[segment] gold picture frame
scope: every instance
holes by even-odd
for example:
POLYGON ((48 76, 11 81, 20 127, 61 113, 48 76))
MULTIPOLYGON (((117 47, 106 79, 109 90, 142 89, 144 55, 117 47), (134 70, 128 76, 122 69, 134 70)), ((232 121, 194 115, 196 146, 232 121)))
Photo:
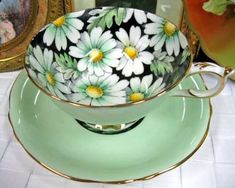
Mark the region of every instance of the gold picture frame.
POLYGON ((25 53, 28 45, 33 37, 43 26, 68 12, 70 12, 73 10, 72 1, 70 0, 31 0, 30 9, 28 18, 27 22, 22 30, 20 34, 10 41, 0 45, 0 72, 4 72, 17 70, 23 68, 25 53))

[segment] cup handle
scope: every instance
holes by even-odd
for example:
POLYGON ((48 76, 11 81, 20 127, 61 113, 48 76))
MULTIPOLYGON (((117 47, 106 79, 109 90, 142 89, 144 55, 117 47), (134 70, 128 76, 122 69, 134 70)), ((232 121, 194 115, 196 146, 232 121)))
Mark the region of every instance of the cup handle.
POLYGON ((200 73, 210 74, 217 78, 217 82, 216 86, 210 89, 204 90, 190 89, 174 90, 171 96, 182 97, 204 98, 207 98, 215 96, 219 94, 223 89, 228 78, 229 77, 234 74, 235 74, 235 69, 234 69, 230 67, 222 67, 213 63, 207 62, 199 62, 193 64, 189 72, 186 76, 186 77, 191 76, 195 74, 202 74, 200 73))

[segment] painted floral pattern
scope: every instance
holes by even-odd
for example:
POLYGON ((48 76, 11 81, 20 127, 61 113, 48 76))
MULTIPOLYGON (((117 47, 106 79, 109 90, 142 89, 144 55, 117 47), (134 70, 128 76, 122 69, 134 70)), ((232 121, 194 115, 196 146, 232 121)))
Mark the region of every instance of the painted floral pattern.
POLYGON ((53 41, 55 41, 56 48, 60 51, 61 49, 65 50, 67 48, 68 40, 73 43, 77 43, 79 38, 80 38, 80 34, 79 29, 80 31, 83 27, 84 23, 79 19, 77 18, 80 17, 84 12, 85 11, 81 11, 79 12, 71 13, 61 17, 57 19, 52 23, 46 26, 45 31, 45 33, 43 37, 43 40, 47 45, 48 46, 52 45, 53 41))
POLYGON ((154 46, 154 50, 159 50, 164 46, 166 47, 166 51, 168 55, 172 55, 174 51, 174 56, 178 56, 180 52, 180 47, 184 49, 185 48, 186 48, 188 44, 186 39, 184 35, 180 32, 174 24, 160 17, 154 15, 148 12, 147 17, 154 22, 150 23, 149 23, 145 25, 145 29, 144 31, 145 33, 151 35, 155 35, 151 38, 150 45, 150 46, 154 46))
POLYGON ((117 42, 111 37, 113 37, 109 30, 107 31, 102 34, 102 29, 99 27, 97 27, 92 30, 90 34, 88 32, 84 32, 81 37, 81 39, 77 44, 77 46, 73 46, 69 47, 69 54, 72 56, 80 59, 77 65, 78 69, 82 72, 86 70, 88 70, 89 74, 94 74, 98 76, 102 76, 105 72, 110 73, 112 73, 112 68, 110 67, 117 67, 119 63, 118 57, 119 59, 122 55, 122 50, 115 47, 117 46, 117 42))
POLYGON ((131 76, 133 72, 135 75, 139 75, 144 72, 144 68, 143 64, 147 64, 147 65, 151 64, 154 57, 150 52, 144 50, 148 47, 149 43, 149 40, 147 35, 141 36, 141 31, 140 27, 137 27, 131 26, 129 34, 122 28, 118 29, 120 30, 116 32, 117 39, 118 38, 121 42, 120 46, 123 51, 123 56, 120 60, 120 64, 117 68, 117 70, 122 70, 122 74, 126 76, 127 77, 131 76))
POLYGON ((31 78, 42 88, 52 95, 64 100, 80 104, 95 106, 105 106, 128 103, 138 102, 158 94, 172 85, 178 79, 184 76, 184 70, 188 69, 190 58, 190 52, 185 38, 175 25, 164 19, 153 14, 145 12, 141 10, 126 8, 102 7, 68 14, 59 18, 52 23, 43 28, 33 40, 29 46, 26 55, 26 68, 31 78))
POLYGON ((95 75, 86 75, 84 74, 81 78, 75 81, 71 88, 74 93, 70 95, 69 94, 69 99, 74 102, 78 102, 82 104, 100 106, 100 105, 119 104, 125 103, 126 99, 126 93, 124 89, 128 86, 129 82, 127 80, 123 80, 119 81, 119 77, 115 74, 106 74, 100 77, 98 77, 95 75))

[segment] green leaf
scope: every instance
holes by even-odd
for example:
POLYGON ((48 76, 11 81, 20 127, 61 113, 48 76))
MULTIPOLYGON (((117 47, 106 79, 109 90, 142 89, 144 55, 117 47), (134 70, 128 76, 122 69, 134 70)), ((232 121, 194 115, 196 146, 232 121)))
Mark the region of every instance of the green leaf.
POLYGON ((112 26, 113 22, 113 17, 116 16, 117 12, 114 8, 113 10, 109 11, 105 16, 104 19, 105 17, 105 21, 108 28, 110 28, 112 26))
POLYGON ((181 58, 180 65, 185 62, 186 59, 190 56, 190 52, 188 48, 185 48, 182 54, 181 58))
POLYGON ((166 74, 167 73, 171 73, 173 72, 173 68, 171 64, 171 63, 168 62, 156 61, 150 65, 150 70, 157 76, 162 76, 166 74))
POLYGON ((111 28, 113 24, 113 18, 115 22, 118 26, 120 26, 122 22, 126 15, 126 9, 124 8, 108 8, 110 9, 106 9, 99 14, 88 26, 87 28, 89 32, 95 27, 100 27, 104 30, 107 26, 107 28, 111 28))
POLYGON ((124 8, 118 8, 117 13, 117 17, 116 15, 115 20, 116 24, 120 26, 122 22, 126 15, 126 9, 124 8))

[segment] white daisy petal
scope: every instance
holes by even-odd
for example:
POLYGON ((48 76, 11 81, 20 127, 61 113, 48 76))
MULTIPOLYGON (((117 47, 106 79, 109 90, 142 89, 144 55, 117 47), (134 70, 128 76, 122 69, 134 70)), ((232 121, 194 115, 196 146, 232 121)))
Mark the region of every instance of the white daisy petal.
POLYGON ((45 49, 44 52, 44 62, 46 62, 48 66, 48 69, 50 67, 53 60, 53 52, 51 50, 45 49))
POLYGON ((125 97, 126 95, 126 91, 122 90, 123 91, 119 91, 111 92, 110 91, 109 96, 114 96, 118 97, 122 96, 125 97))
POLYGON ((145 25, 144 33, 152 35, 150 34, 157 34, 156 29, 158 29, 158 27, 162 26, 159 24, 159 26, 155 23, 149 23, 145 25))
POLYGON ((145 12, 141 10, 134 10, 134 14, 136 21, 140 24, 146 23, 147 22, 147 18, 145 12))
POLYGON ((140 90, 143 92, 147 92, 153 80, 153 75, 152 74, 150 75, 144 76, 141 82, 140 90))
POLYGON ((83 10, 81 11, 69 13, 66 15, 70 18, 75 17, 79 17, 83 15, 85 11, 86 10, 83 10))
POLYGON ((152 61, 154 58, 153 54, 149 52, 145 51, 142 52, 141 51, 138 58, 141 59, 139 60, 145 64, 149 64, 148 65, 152 63, 152 61))
POLYGON ((56 83, 56 87, 61 91, 66 94, 70 94, 71 92, 69 88, 63 84, 59 83, 56 83))
POLYGON ((141 36, 141 32, 140 27, 136 26, 138 27, 131 26, 130 31, 130 35, 129 33, 130 39, 130 41, 131 45, 136 46, 137 42, 139 41, 141 36))
POLYGON ((58 81, 62 83, 65 83, 65 81, 63 77, 63 74, 61 73, 56 73, 54 76, 54 78, 58 81))
POLYGON ((56 95, 60 98, 64 100, 66 100, 66 97, 62 94, 60 90, 56 88, 54 88, 54 91, 56 95))
POLYGON ((101 82, 101 86, 100 84, 101 87, 108 86, 113 86, 118 82, 119 78, 116 74, 111 74, 113 75, 107 76, 106 77, 103 81, 102 79, 98 81, 101 82))
POLYGON ((106 102, 106 104, 121 104, 125 103, 125 99, 126 101, 125 97, 117 97, 109 96, 105 96, 104 99, 106 102))
POLYGON ((163 47, 166 37, 164 34, 155 46, 154 45, 154 50, 159 50, 163 47))
POLYGON ((90 36, 91 42, 93 47, 97 47, 99 39, 102 33, 102 28, 100 27, 96 27, 94 28, 93 28, 90 34, 90 36))
POLYGON ((85 56, 82 50, 75 46, 70 46, 69 51, 69 55, 70 55, 77 58, 83 58, 85 56))
POLYGON ((39 73, 38 75, 38 79, 40 83, 43 87, 46 87, 47 83, 46 85, 47 79, 46 81, 45 76, 42 76, 44 75, 39 73))
POLYGON ((99 48, 107 41, 112 38, 113 35, 112 35, 110 31, 107 31, 103 33, 99 38, 99 39, 97 47, 99 48))
POLYGON ((122 28, 120 28, 118 32, 117 30, 115 33, 117 37, 125 46, 129 46, 129 38, 127 32, 122 28))
POLYGON ((73 93, 69 95, 68 96, 69 100, 74 101, 72 102, 77 102, 86 98, 88 96, 86 94, 82 93, 73 93))
POLYGON ((34 54, 37 59, 38 63, 42 65, 44 64, 44 59, 42 50, 37 44, 36 48, 33 49, 34 54))
POLYGON ((90 38, 88 33, 86 32, 84 32, 81 36, 81 41, 84 42, 82 43, 86 45, 86 48, 91 49, 92 49, 92 46, 90 38))
POLYGON ((86 98, 79 101, 80 104, 90 105, 92 100, 92 98, 88 97, 86 97, 86 98))
POLYGON ((153 47, 155 45, 161 40, 162 36, 163 35, 155 35, 151 38, 150 42, 150 46, 153 47))
POLYGON ((31 66, 38 71, 42 73, 44 72, 44 71, 43 67, 39 64, 37 60, 31 55, 30 57, 29 55, 29 61, 31 66))
POLYGON ((74 18, 66 18, 66 23, 70 24, 70 25, 78 30, 82 30, 82 29, 84 25, 84 24, 81 20, 74 18))
POLYGON ((181 33, 183 32, 178 31, 178 36, 180 43, 181 47, 184 49, 188 46, 188 43, 186 37, 181 33))
POLYGON ((143 35, 145 36, 141 37, 139 41, 137 42, 136 47, 137 48, 139 52, 145 50, 147 48, 149 44, 149 40, 147 35, 143 35))
POLYGON ((179 55, 180 49, 179 41, 178 37, 173 37, 173 45, 174 51, 174 55, 177 56, 179 55))
POLYGON ((93 16, 103 11, 101 10, 103 9, 94 9, 90 11, 89 14, 93 16))
POLYGON ((55 91, 54 90, 53 86, 52 86, 49 84, 47 84, 47 87, 50 93, 54 95, 56 95, 55 91))
POLYGON ((138 92, 140 84, 140 79, 137 77, 135 77, 131 79, 130 82, 130 86, 132 91, 134 92, 138 92))
POLYGON ((50 46, 53 42, 55 38, 56 31, 56 27, 52 24, 50 24, 47 28, 43 36, 43 42, 47 44, 47 46, 50 46))
POLYGON ((122 74, 127 77, 131 76, 131 75, 133 71, 133 63, 129 61, 128 61, 122 71, 122 74))
POLYGON ((123 20, 124 23, 126 23, 131 17, 133 15, 134 9, 126 9, 126 15, 124 19, 123 20))
POLYGON ((119 60, 117 59, 113 59, 103 58, 103 60, 101 61, 105 62, 103 63, 112 67, 116 67, 119 66, 119 60))
POLYGON ((110 59, 115 59, 119 58, 123 56, 122 49, 115 49, 111 50, 111 51, 106 53, 105 57, 109 58, 110 59))
POLYGON ((68 25, 64 25, 63 27, 62 25, 62 28, 64 32, 65 34, 66 32, 66 37, 73 43, 78 43, 78 38, 79 40, 81 36, 78 30, 77 30, 73 27, 69 27, 68 25))
POLYGON ((170 37, 166 39, 166 49, 169 56, 170 54, 170 57, 173 53, 174 42, 172 37, 170 37))
POLYGON ((109 40, 102 45, 100 49, 101 49, 102 52, 104 52, 108 51, 112 49, 116 46, 116 42, 115 39, 111 39, 109 40))
POLYGON ((124 89, 128 86, 129 82, 126 80, 122 80, 120 81, 113 86, 110 90, 110 91, 114 92, 119 91, 124 89))
POLYGON ((127 65, 125 64, 129 61, 126 59, 127 58, 123 56, 121 59, 119 64, 117 68, 115 69, 120 70, 121 70, 127 65))
POLYGON ((62 46, 61 37, 61 29, 57 29, 55 38, 55 42, 57 50, 59 50, 60 51, 62 46))
POLYGON ((153 85, 149 88, 149 92, 151 93, 154 93, 156 89, 157 90, 161 84, 163 80, 163 78, 161 78, 157 79, 154 83, 155 84, 151 84, 153 85))
POLYGON ((91 101, 91 105, 94 106, 100 106, 102 104, 98 101, 100 100, 94 99, 91 101))
POLYGON ((134 60, 133 71, 135 75, 139 75, 143 73, 144 71, 144 67, 142 62, 137 58, 134 60))
POLYGON ((103 70, 108 73, 112 73, 112 68, 105 64, 103 64, 102 67, 103 70))
POLYGON ((88 72, 91 76, 94 72, 94 64, 93 63, 89 63, 87 64, 88 72))
POLYGON ((63 49, 65 50, 67 47, 67 40, 64 32, 61 30, 60 37, 62 48, 63 49))
POLYGON ((93 75, 89 76, 90 83, 93 85, 96 85, 99 77, 95 76, 96 75, 93 75))
POLYGON ((88 65, 88 59, 86 58, 82 58, 84 59, 80 59, 77 65, 78 70, 81 71, 81 72, 86 70, 88 65))
POLYGON ((103 69, 98 66, 94 66, 94 71, 97 76, 101 76, 105 74, 104 73, 103 69))

